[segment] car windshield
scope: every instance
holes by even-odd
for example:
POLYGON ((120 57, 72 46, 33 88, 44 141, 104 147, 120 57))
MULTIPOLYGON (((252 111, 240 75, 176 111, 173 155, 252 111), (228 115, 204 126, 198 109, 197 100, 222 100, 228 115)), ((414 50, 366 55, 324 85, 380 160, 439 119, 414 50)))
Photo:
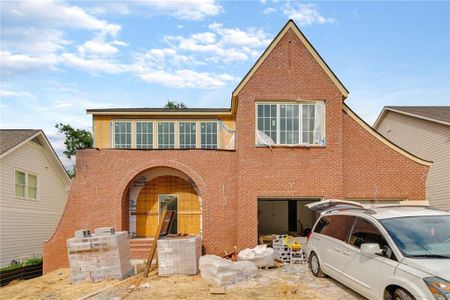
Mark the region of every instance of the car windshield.
POLYGON ((424 216, 404 217, 381 220, 380 221, 403 254, 408 257, 450 258, 450 215, 443 215, 441 216, 424 216))

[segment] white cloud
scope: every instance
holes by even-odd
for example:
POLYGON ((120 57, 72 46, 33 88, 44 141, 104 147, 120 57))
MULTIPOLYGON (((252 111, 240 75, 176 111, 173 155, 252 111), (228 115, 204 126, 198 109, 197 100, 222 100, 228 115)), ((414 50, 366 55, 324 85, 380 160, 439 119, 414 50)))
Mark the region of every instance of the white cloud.
POLYGON ((72 107, 73 105, 72 103, 60 100, 55 100, 53 104, 53 107, 58 109, 62 109, 72 107))
POLYGON ((269 7, 263 10, 263 14, 270 14, 278 11, 277 10, 277 9, 273 7, 269 7))
POLYGON ((32 94, 28 92, 19 91, 15 91, 0 89, 0 97, 3 98, 13 98, 22 97, 35 98, 35 95, 32 94))
POLYGON ((85 58, 72 53, 63 53, 60 57, 60 62, 64 65, 80 69, 92 74, 106 73, 113 74, 121 73, 125 72, 129 68, 125 65, 107 59, 99 58, 85 58))
POLYGON ((199 72, 183 69, 170 72, 163 70, 152 70, 148 69, 139 75, 142 80, 149 83, 155 83, 176 88, 200 88, 202 89, 217 88, 225 85, 227 81, 235 80, 235 78, 227 74, 213 74, 205 72, 199 72))
POLYGON ((116 46, 127 46, 127 44, 121 41, 115 40, 111 42, 106 42, 101 39, 95 39, 93 40, 87 41, 83 44, 77 47, 78 52, 83 56, 112 56, 120 51, 116 46))
POLYGON ((0 68, 2 69, 1 73, 2 77, 7 76, 11 76, 15 75, 19 73, 25 73, 38 70, 54 68, 56 64, 58 59, 55 55, 51 54, 35 57, 27 55, 19 54, 13 54, 7 51, 0 51, 0 68))
POLYGON ((145 1, 132 1, 131 3, 134 5, 140 5, 147 8, 151 9, 151 13, 163 15, 167 15, 175 17, 180 19, 197 21, 202 20, 207 17, 215 16, 222 12, 223 10, 222 6, 218 4, 215 0, 189 0, 167 1, 162 1, 149 0, 145 1))
POLYGON ((331 24, 336 23, 336 19, 322 16, 316 4, 296 4, 292 5, 288 2, 283 8, 282 11, 284 15, 298 23, 301 26, 317 24, 331 24))

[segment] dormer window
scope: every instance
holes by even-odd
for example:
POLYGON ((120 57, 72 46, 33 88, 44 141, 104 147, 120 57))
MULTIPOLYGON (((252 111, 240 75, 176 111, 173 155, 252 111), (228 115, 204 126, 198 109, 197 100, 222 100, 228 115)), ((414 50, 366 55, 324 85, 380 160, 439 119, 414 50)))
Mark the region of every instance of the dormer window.
POLYGON ((257 121, 256 128, 256 145, 284 145, 288 146, 297 145, 325 145, 325 123, 324 116, 325 106, 323 101, 315 101, 300 103, 295 102, 277 103, 272 103, 262 102, 256 104, 257 121))

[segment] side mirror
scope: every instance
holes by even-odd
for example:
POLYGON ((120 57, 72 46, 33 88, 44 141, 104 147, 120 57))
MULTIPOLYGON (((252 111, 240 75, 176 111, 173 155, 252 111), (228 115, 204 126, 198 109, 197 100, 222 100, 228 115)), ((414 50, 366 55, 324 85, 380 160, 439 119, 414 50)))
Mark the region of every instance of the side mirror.
POLYGON ((367 255, 382 255, 382 251, 378 243, 363 243, 365 244, 361 244, 360 249, 361 253, 367 255))

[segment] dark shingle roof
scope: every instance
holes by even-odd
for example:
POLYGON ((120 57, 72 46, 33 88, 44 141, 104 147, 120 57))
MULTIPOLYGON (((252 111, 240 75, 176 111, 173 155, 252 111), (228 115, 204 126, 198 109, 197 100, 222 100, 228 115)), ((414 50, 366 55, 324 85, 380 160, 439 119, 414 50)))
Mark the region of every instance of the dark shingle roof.
POLYGON ((450 123, 450 106, 386 106, 386 109, 390 109, 423 117, 438 121, 450 123))
POLYGON ((129 113, 138 112, 157 112, 155 113, 162 112, 194 112, 192 113, 199 112, 212 112, 210 113, 219 112, 228 112, 231 110, 228 108, 178 108, 174 109, 162 108, 106 108, 104 109, 87 109, 88 114, 89 113, 108 112, 131 112, 129 113))
POLYGON ((31 129, 0 129, 0 155, 4 153, 35 134, 41 130, 31 129))

